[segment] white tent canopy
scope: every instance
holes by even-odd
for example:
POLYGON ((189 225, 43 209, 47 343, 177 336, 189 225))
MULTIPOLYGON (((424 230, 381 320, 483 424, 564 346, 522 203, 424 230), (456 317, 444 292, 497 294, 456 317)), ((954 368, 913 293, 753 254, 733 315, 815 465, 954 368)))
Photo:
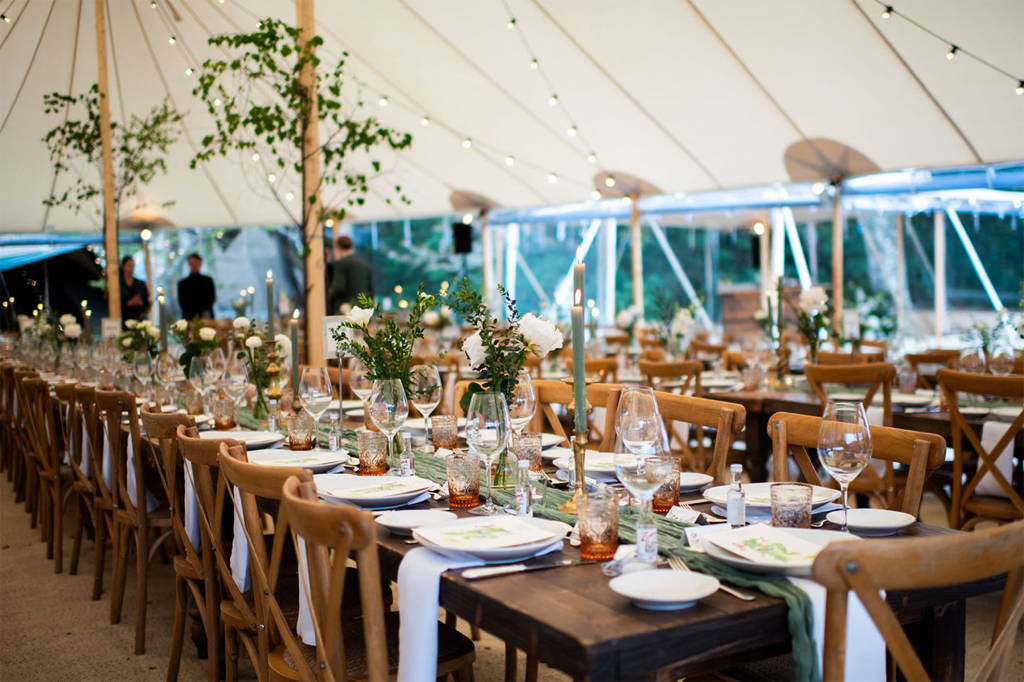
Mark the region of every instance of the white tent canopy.
MULTIPOLYGON (((476 192, 510 208, 588 200, 595 175, 604 170, 632 173, 671 194, 787 181, 784 156, 791 144, 823 137, 855 148, 882 169, 988 163, 1024 158, 1024 100, 1012 79, 964 55, 947 61, 949 46, 896 15, 886 20, 876 0, 785 1, 555 0, 473 2, 438 0, 319 0, 316 10, 325 61, 347 50, 351 77, 342 96, 352 105, 359 99, 384 123, 414 134, 413 148, 399 154, 381 154, 386 172, 355 216, 362 219, 447 213, 453 190, 476 192), (401 185, 412 204, 384 203, 395 184, 401 185), (544 69, 529 68, 534 55, 544 69), (506 28, 511 10, 516 29, 506 28)), ((166 95, 187 115, 184 135, 168 158, 168 169, 121 212, 176 201, 161 212, 178 228, 286 223, 289 216, 272 197, 261 169, 246 156, 215 160, 203 170, 188 169, 195 143, 212 129, 205 108, 190 95, 197 79, 185 70, 223 54, 205 43, 210 34, 255 30, 258 17, 274 15, 294 24, 294 4, 267 0, 156 0, 108 0, 111 109, 114 121, 146 112, 166 95)), ((42 137, 63 118, 43 113, 43 94, 86 91, 96 80, 94 0, 13 0, 4 10, 11 21, 0 25, 0 232, 95 229, 99 219, 42 206, 55 180, 42 137)), ((896 1, 896 9, 948 40, 1012 74, 1024 74, 1024 3, 996 0, 896 1)), ((279 193, 299 192, 299 177, 290 172, 278 180, 279 193)), ((71 181, 64 175, 55 181, 59 191, 71 181)))

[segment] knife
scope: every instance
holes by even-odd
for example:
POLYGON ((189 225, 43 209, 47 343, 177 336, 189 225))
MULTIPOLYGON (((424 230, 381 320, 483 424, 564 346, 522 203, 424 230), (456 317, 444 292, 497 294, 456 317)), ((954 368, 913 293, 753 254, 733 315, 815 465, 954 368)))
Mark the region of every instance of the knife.
POLYGON ((485 567, 465 570, 461 574, 465 579, 470 580, 486 578, 529 571, 548 569, 580 563, 571 559, 564 559, 551 563, 525 564, 522 563, 510 565, 485 567))

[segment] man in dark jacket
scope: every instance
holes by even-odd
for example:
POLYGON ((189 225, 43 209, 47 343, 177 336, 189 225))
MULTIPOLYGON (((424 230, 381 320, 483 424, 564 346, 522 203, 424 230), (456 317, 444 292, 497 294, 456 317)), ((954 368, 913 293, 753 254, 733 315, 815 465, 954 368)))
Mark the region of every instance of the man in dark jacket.
POLYGON ((191 320, 197 317, 210 319, 214 318, 213 309, 216 298, 214 281, 211 277, 200 274, 203 259, 196 253, 191 253, 188 258, 190 272, 189 276, 179 281, 178 286, 178 299, 182 312, 182 319, 191 320))
POLYGON ((335 259, 333 265, 333 274, 329 296, 329 313, 337 314, 343 304, 355 304, 360 293, 373 297, 372 268, 368 262, 354 254, 354 242, 350 237, 343 235, 337 238, 335 244, 335 259))

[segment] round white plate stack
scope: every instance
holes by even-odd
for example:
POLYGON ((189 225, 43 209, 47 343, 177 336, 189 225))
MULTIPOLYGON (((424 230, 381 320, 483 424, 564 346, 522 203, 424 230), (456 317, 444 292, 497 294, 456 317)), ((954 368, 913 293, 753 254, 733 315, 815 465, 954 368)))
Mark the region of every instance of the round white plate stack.
MULTIPOLYGON (((857 508, 848 510, 849 517, 847 523, 848 528, 853 534, 869 537, 876 537, 892 535, 914 523, 916 519, 913 515, 898 511, 881 509, 857 508)), ((829 522, 838 525, 843 525, 844 517, 843 510, 830 512, 826 517, 829 522)))
POLYGON ((632 601, 638 607, 650 610, 678 610, 691 607, 698 601, 716 592, 721 587, 718 579, 698 572, 667 570, 644 570, 627 573, 612 579, 609 583, 609 588, 632 601))

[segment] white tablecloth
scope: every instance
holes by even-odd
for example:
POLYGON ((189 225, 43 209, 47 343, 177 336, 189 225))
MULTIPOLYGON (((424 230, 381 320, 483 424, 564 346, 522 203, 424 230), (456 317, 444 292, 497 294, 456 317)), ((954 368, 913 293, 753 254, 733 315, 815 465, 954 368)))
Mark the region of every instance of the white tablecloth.
MULTIPOLYGON (((1012 424, 1010 423, 987 421, 982 426, 981 446, 995 458, 995 467, 1012 485, 1013 463, 1012 459, 1013 447, 1013 440, 1011 439, 1007 447, 999 452, 993 451, 1012 424)), ((976 494, 1002 497, 1007 498, 1007 494, 989 470, 986 471, 975 490, 976 494)))

